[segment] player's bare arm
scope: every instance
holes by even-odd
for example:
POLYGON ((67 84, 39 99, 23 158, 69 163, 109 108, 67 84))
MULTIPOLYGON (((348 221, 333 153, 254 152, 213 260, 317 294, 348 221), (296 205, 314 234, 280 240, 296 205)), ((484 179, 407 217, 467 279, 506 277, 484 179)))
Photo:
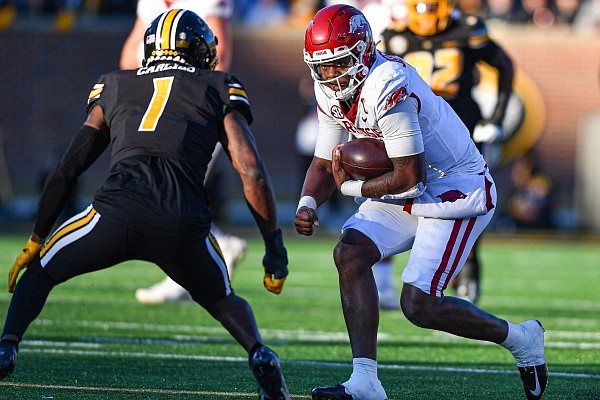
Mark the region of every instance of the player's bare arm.
POLYGON ((427 182, 427 178, 425 170, 425 165, 423 153, 404 157, 391 158, 392 162, 394 166, 394 170, 379 177, 365 181, 362 187, 363 196, 368 197, 380 197, 386 194, 397 194, 406 192, 421 182, 424 186, 427 182))
POLYGON ((231 65, 233 53, 233 47, 232 30, 230 20, 222 17, 213 16, 206 18, 206 22, 211 28, 218 41, 218 48, 219 62, 216 69, 222 71, 228 71, 231 65))
POLYGON ((244 195, 262 234, 273 232, 277 229, 276 222, 276 205, 270 177, 261 160, 257 149, 254 137, 244 117, 239 111, 232 110, 224 117, 224 128, 225 136, 222 140, 223 147, 231 160, 233 167, 239 175, 243 185, 244 195))
POLYGON ((143 40, 143 37, 147 27, 145 23, 140 18, 136 18, 131 31, 123 45, 120 57, 119 65, 120 69, 134 69, 139 66, 138 53, 137 49, 139 45, 143 40))
POLYGON ((333 193, 336 188, 331 169, 331 161, 314 156, 306 175, 301 194, 303 199, 309 197, 313 198, 315 202, 313 206, 304 206, 300 205, 295 216, 295 225, 297 233, 307 236, 311 236, 314 231, 314 226, 319 226, 319 221, 316 212, 316 207, 326 201, 333 193))

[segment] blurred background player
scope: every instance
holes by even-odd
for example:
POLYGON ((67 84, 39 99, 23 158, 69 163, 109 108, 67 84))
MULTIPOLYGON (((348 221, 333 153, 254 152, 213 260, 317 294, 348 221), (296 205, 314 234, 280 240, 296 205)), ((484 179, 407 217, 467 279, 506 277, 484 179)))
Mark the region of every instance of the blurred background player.
MULTIPOLYGON (((137 15, 134 25, 123 46, 119 64, 121 69, 134 69, 140 67, 143 57, 143 35, 149 24, 156 16, 169 9, 187 9, 194 12, 204 19, 211 28, 218 41, 219 62, 217 69, 223 71, 228 71, 231 64, 233 50, 231 26, 234 5, 233 0, 139 0, 137 4, 137 15)), ((155 304, 170 301, 191 300, 189 293, 168 277, 151 287, 138 289, 135 294, 137 300, 141 303, 155 304)), ((247 245, 244 239, 224 233, 213 223, 213 230, 222 250, 231 278, 236 264, 243 258, 247 245)), ((216 162, 223 149, 219 145, 215 149, 207 174, 206 181, 207 189, 214 205, 220 203, 216 197, 218 191, 210 189, 217 184, 218 174, 216 162)), ((219 213, 212 209, 214 215, 219 213)))
MULTIPOLYGON (((464 14, 448 0, 389 0, 385 2, 391 9, 392 23, 381 32, 381 47, 384 52, 400 56, 417 69, 419 73, 435 92, 447 101, 467 127, 480 152, 484 155, 489 167, 494 167, 494 161, 490 157, 506 138, 502 126, 513 84, 514 70, 512 61, 505 51, 490 37, 486 24, 482 19, 474 15, 464 14), (497 100, 490 118, 484 118, 478 104, 472 96, 472 88, 478 84, 479 73, 477 66, 481 61, 497 69, 497 100), (402 5, 406 6, 406 21, 401 21, 402 14, 399 10, 402 5)), ((481 267, 478 255, 478 240, 473 247, 465 265, 454 283, 457 295, 474 303, 478 301, 480 294, 481 267)), ((392 285, 384 282, 392 282, 391 267, 379 272, 376 266, 375 271, 377 279, 390 292, 392 285)), ((392 297, 388 292, 384 298, 392 297)))

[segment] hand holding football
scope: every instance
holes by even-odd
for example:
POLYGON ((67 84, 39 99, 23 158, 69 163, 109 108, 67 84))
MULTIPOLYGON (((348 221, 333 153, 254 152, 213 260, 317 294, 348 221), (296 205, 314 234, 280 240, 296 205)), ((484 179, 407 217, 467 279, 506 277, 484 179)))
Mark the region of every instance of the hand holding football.
POLYGON ((383 141, 375 138, 357 138, 343 145, 339 148, 342 168, 351 176, 356 180, 367 180, 377 177, 393 170, 393 165, 387 154, 383 141))

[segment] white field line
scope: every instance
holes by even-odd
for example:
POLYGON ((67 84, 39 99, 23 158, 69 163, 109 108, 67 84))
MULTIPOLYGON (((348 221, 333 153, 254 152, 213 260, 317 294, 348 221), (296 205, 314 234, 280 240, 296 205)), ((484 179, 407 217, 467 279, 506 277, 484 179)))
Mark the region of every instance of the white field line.
MULTIPOLYGON (((160 359, 196 361, 228 362, 237 363, 247 363, 247 357, 233 357, 160 353, 116 351, 83 350, 64 348, 34 348, 32 349, 23 347, 20 351, 24 353, 43 354, 53 354, 75 356, 105 356, 124 358, 137 358, 160 359)), ((391 364, 378 364, 378 369, 422 371, 433 372, 465 373, 470 374, 475 373, 496 375, 517 374, 517 370, 506 370, 475 368, 465 368, 422 366, 391 364)), ((326 367, 336 367, 351 368, 351 363, 317 361, 289 360, 281 360, 282 364, 287 365, 302 365, 326 367)), ((551 376, 556 377, 600 380, 600 375, 579 373, 551 372, 551 376)))
MULTIPOLYGON (((95 321, 77 320, 75 321, 60 321, 61 327, 72 326, 83 328, 93 328, 113 331, 117 330, 126 331, 133 331, 146 330, 154 332, 170 332, 174 333, 173 340, 207 340, 216 335, 229 336, 223 327, 211 327, 188 325, 154 324, 127 322, 95 321), (203 334, 212 336, 202 336, 203 334)), ((600 350, 600 332, 555 331, 547 330, 545 335, 546 347, 564 349, 568 348, 584 350, 600 350), (574 340, 572 343, 564 340, 574 340)), ((317 342, 348 341, 347 332, 334 332, 294 330, 261 329, 261 335, 268 339, 289 340, 303 340, 317 342)), ((423 331, 423 335, 402 335, 384 332, 379 332, 378 337, 379 342, 394 341, 416 341, 428 343, 444 343, 469 340, 439 331, 423 331)), ((54 320, 41 319, 33 322, 45 326, 50 326, 55 324, 54 320)), ((157 340, 141 339, 127 339, 131 342, 140 343, 157 343, 157 340)), ((486 342, 479 342, 483 345, 494 345, 486 342)), ((121 339, 115 338, 113 342, 117 342, 121 339)))

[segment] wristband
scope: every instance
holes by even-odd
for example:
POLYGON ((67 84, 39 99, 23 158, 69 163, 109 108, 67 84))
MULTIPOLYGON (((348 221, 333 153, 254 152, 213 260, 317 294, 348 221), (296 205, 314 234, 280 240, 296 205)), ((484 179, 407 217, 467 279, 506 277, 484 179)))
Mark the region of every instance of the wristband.
POLYGON ((362 195, 362 187, 365 181, 359 180, 349 180, 342 183, 340 189, 341 193, 346 196, 361 197, 362 195))
POLYGON ((317 208, 317 203, 315 199, 311 196, 302 196, 298 204, 297 210, 301 209, 300 208, 305 206, 314 210, 318 209, 317 208))

